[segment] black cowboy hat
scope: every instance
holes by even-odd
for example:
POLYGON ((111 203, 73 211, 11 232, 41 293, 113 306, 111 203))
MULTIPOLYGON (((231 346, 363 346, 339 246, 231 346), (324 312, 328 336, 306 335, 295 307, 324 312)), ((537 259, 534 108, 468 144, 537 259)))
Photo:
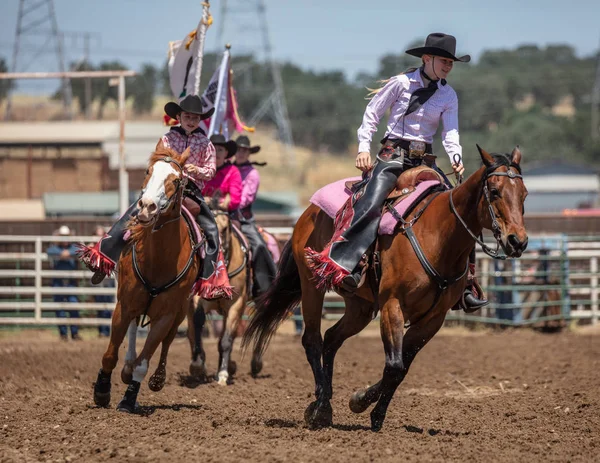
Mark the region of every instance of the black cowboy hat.
POLYGON ((250 154, 254 154, 260 151, 261 147, 257 145, 258 146, 251 146, 250 140, 247 136, 241 135, 236 140, 236 141, 238 148, 245 148, 249 149, 250 153, 250 154))
POLYGON ((167 115, 173 119, 176 119, 181 112, 185 112, 200 115, 202 121, 203 120, 209 118, 214 112, 214 107, 204 113, 200 96, 194 95, 188 95, 178 104, 174 102, 170 102, 165 105, 164 110, 167 115))
POLYGON ((237 151, 238 146, 235 141, 231 140, 227 141, 224 135, 220 134, 215 134, 210 137, 210 140, 214 146, 222 146, 226 148, 228 152, 226 158, 232 157, 237 151))
POLYGON ((470 55, 465 55, 461 57, 456 57, 456 39, 454 36, 442 33, 432 33, 427 36, 424 46, 406 50, 406 53, 413 56, 420 57, 427 54, 451 59, 455 61, 464 62, 470 62, 471 58, 470 55))

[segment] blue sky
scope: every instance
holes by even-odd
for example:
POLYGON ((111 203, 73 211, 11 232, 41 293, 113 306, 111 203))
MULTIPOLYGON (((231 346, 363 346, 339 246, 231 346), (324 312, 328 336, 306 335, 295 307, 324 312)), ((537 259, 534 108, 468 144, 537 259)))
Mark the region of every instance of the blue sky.
MULTIPOLYGON (((265 0, 266 12, 274 56, 278 59, 291 61, 304 68, 320 71, 337 69, 345 71, 350 78, 360 71, 372 72, 376 70, 379 57, 384 54, 402 52, 411 41, 437 30, 457 36, 459 53, 469 53, 476 59, 484 49, 512 48, 525 42, 540 45, 563 43, 572 45, 579 56, 591 56, 600 46, 600 0, 574 0, 567 2, 552 0, 505 0, 498 2, 468 0, 412 2, 400 2, 396 0, 325 0, 319 1, 265 0)), ((165 61, 168 41, 179 39, 195 28, 201 13, 201 0, 54 0, 58 24, 61 30, 93 33, 91 60, 96 62, 118 59, 136 70, 144 61, 159 65, 165 61)), ((223 39, 232 43, 233 54, 254 49, 263 50, 256 13, 239 14, 230 10, 249 10, 255 1, 229 0, 223 39)), ((0 57, 11 59, 19 0, 2 0, 2 13, 0 17, 0 57)), ((215 20, 207 36, 207 50, 222 49, 222 44, 217 44, 217 36, 221 20, 221 0, 211 0, 211 11, 215 20)), ((56 70, 52 52, 46 52, 28 67, 29 71, 56 70)), ((67 37, 65 48, 68 62, 82 57, 82 42, 67 37)), ((24 46, 29 59, 38 46, 34 41, 24 46)))

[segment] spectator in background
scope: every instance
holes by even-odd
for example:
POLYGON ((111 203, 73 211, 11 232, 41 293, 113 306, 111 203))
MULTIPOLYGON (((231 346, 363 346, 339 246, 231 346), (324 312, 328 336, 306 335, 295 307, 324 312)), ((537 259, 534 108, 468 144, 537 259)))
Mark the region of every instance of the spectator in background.
MULTIPOLYGON (((74 244, 66 241, 62 241, 54 244, 47 249, 47 254, 52 264, 53 270, 66 271, 72 271, 77 270, 77 249, 74 244)), ((67 277, 63 278, 55 277, 52 281, 52 287, 77 287, 76 279, 67 277)), ((52 297, 55 303, 77 303, 78 299, 75 295, 61 294, 56 294, 52 297)), ((66 310, 62 308, 56 311, 56 316, 60 318, 66 318, 68 313, 71 318, 79 318, 79 310, 66 310)), ((80 326, 76 325, 70 325, 71 336, 72 340, 82 340, 78 332, 80 326)), ((70 236, 71 232, 68 226, 63 225, 53 234, 60 236, 70 236)), ((68 340, 68 331, 66 325, 59 325, 60 338, 65 341, 68 340)))
MULTIPOLYGON (((106 295, 95 295, 93 300, 97 303, 114 303, 114 295, 106 295)), ((98 329, 100 337, 110 337, 110 326, 104 325, 100 325, 98 329)), ((109 288, 113 288, 115 285, 115 280, 111 278, 107 278, 102 281, 98 287, 109 288)), ((98 310, 97 314, 98 318, 105 318, 110 319, 112 316, 112 310, 98 310)), ((96 237, 102 238, 106 233, 104 226, 97 226, 95 233, 96 237)), ((92 247, 96 243, 91 243, 92 247)))

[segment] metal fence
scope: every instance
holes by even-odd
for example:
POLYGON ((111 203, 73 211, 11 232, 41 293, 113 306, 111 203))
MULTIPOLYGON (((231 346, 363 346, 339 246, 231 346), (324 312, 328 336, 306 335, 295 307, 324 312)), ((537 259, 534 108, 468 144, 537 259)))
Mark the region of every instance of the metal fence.
MULTIPOLYGON (((589 323, 597 324, 600 316, 598 297, 598 261, 600 257, 600 237, 569 237, 565 235, 531 237, 527 252, 518 260, 494 261, 484 254, 478 255, 479 277, 491 304, 476 314, 468 315, 461 311, 449 311, 447 321, 490 323, 515 326, 530 325, 555 326, 569 320, 585 320, 589 323)), ((116 287, 93 287, 89 282, 90 272, 81 265, 76 271, 52 270, 52 264, 45 251, 52 242, 95 242, 97 237, 81 236, 69 237, 47 236, 0 236, 0 325, 56 325, 61 324, 94 325, 110 325, 110 318, 97 318, 97 310, 114 310, 114 302, 96 302, 97 296, 116 296, 116 287), (82 317, 72 321, 54 316, 58 310, 81 310, 82 317), (52 281, 56 279, 76 279, 76 287, 54 287, 52 281), (77 302, 55 302, 55 295, 75 295, 77 302)), ((337 319, 343 311, 343 301, 333 293, 326 296, 324 317, 337 319)), ((280 236, 290 235, 291 227, 273 227, 268 230, 280 236)))

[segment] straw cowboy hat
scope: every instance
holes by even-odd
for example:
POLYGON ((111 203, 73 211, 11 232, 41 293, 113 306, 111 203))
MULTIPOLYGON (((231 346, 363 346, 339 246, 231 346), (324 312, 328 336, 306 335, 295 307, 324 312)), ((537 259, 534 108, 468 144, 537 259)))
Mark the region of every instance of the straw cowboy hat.
POLYGON ((69 227, 65 225, 63 225, 58 229, 57 234, 60 236, 69 236, 71 235, 71 231, 69 227))
POLYGON ((201 120, 211 117, 215 109, 212 108, 205 112, 203 112, 202 102, 200 97, 196 95, 188 95, 178 104, 174 102, 169 102, 165 105, 164 110, 167 115, 173 119, 176 119, 181 112, 185 112, 200 115, 201 120))
POLYGON ((235 141, 231 140, 227 141, 224 135, 220 134, 215 134, 210 137, 210 140, 214 146, 222 146, 226 148, 228 152, 226 158, 232 157, 237 151, 238 146, 235 141))
POLYGON ((250 153, 250 154, 254 154, 260 151, 261 147, 259 145, 253 146, 252 147, 248 137, 244 135, 240 135, 235 141, 239 149, 240 148, 245 148, 249 149, 250 153))
POLYGON ((456 49, 456 39, 454 36, 442 33, 432 33, 427 36, 425 43, 423 47, 418 47, 406 50, 407 54, 417 57, 421 57, 424 55, 432 55, 452 59, 453 61, 466 62, 470 62, 471 58, 470 55, 466 55, 459 57, 455 57, 456 49))

